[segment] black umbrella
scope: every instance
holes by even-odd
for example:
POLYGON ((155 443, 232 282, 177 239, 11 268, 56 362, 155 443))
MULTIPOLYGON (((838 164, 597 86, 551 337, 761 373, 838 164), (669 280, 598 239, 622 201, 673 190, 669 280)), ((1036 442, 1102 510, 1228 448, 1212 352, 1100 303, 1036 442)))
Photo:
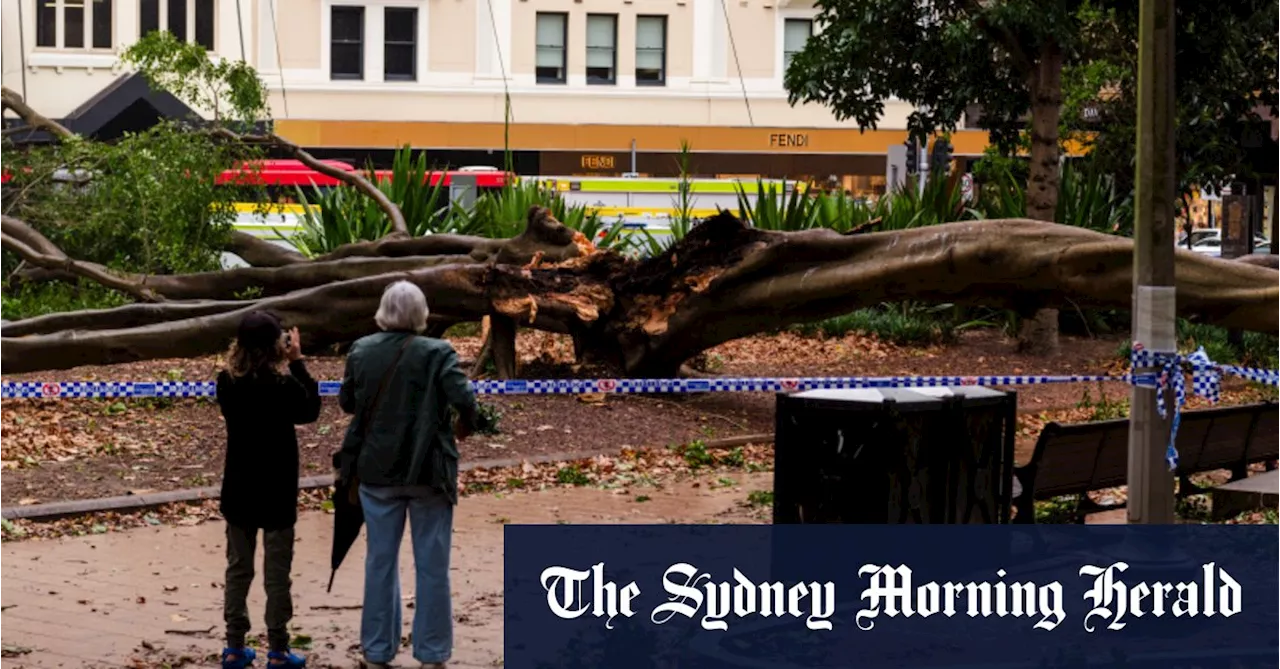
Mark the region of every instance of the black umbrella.
POLYGON ((333 542, 331 553, 331 575, 326 592, 330 593, 337 570, 359 535, 364 522, 363 513, 358 496, 358 480, 352 477, 349 481, 335 480, 332 498, 335 516, 333 542))

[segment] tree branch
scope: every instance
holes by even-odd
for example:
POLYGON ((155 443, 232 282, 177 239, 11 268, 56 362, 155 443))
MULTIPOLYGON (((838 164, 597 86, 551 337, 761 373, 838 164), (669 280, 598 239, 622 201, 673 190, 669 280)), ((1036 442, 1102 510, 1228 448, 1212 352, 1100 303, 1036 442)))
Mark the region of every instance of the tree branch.
POLYGON ((78 136, 59 123, 48 118, 37 112, 26 103, 22 96, 7 87, 0 87, 0 102, 4 109, 10 109, 26 122, 27 126, 33 129, 42 129, 54 135, 60 139, 68 139, 78 136))
POLYGON ((235 254, 254 267, 280 267, 291 264, 306 262, 307 258, 297 251, 287 249, 255 236, 235 229, 225 250, 235 254))
POLYGON ((3 215, 0 219, 0 244, 4 249, 16 254, 25 262, 44 269, 65 272, 94 281, 108 288, 122 292, 144 301, 164 301, 163 297, 141 284, 116 275, 100 265, 78 261, 70 258, 35 230, 20 220, 3 215), (34 243, 44 251, 36 249, 29 242, 34 243), (10 235, 10 231, 16 232, 17 236, 10 235))
POLYGON ((1030 59, 1019 40, 1006 25, 993 25, 986 15, 980 0, 971 0, 968 7, 973 13, 972 17, 975 25, 993 41, 1003 46, 1014 65, 1028 81, 1035 76, 1036 70, 1035 63, 1030 59))
POLYGON ((351 185, 376 202, 390 220, 393 234, 408 235, 409 231, 402 212, 377 186, 356 172, 350 172, 338 169, 319 160, 294 143, 275 134, 264 135, 238 134, 224 127, 219 127, 212 130, 215 135, 234 141, 245 143, 269 144, 281 148, 313 170, 351 185))

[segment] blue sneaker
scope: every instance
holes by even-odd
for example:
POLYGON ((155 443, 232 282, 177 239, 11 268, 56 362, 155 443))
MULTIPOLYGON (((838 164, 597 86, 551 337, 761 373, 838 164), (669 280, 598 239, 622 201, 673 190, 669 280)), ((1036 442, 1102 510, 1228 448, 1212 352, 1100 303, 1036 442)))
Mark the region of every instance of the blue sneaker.
POLYGON ((303 669, 306 665, 305 658, 288 651, 272 651, 268 653, 268 667, 282 667, 288 669, 303 669))
POLYGON ((256 658, 256 652, 251 648, 243 647, 238 649, 230 648, 226 648, 222 651, 221 660, 222 669, 245 669, 251 666, 256 658))

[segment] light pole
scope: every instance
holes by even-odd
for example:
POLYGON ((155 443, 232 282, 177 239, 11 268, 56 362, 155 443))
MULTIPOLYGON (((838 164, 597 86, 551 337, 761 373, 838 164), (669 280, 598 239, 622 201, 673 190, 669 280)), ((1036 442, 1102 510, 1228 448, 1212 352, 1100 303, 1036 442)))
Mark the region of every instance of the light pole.
MULTIPOLYGON (((1133 339, 1155 353, 1176 353, 1176 312, 1174 264, 1175 161, 1174 155, 1174 0, 1140 0, 1137 148, 1133 283, 1133 339)), ((1131 396, 1127 511, 1129 524, 1170 524, 1174 522, 1174 478, 1165 459, 1172 419, 1159 416, 1155 389, 1133 386, 1131 396)), ((1134 368, 1134 374, 1155 372, 1159 370, 1134 368)), ((1173 399, 1172 389, 1164 393, 1166 404, 1173 399)))

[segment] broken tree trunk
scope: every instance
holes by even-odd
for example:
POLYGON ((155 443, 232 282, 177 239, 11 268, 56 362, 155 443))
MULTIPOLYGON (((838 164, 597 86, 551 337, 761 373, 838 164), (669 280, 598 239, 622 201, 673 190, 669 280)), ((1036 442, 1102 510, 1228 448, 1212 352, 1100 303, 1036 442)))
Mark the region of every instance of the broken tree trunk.
MULTIPOLYGON (((510 324, 572 335, 580 349, 632 376, 676 376, 683 362, 720 343, 782 326, 844 314, 856 308, 905 299, 1020 309, 1067 306, 1128 309, 1131 301, 1132 240, 1066 226, 1021 219, 967 222, 864 235, 841 235, 828 229, 779 234, 748 227, 725 212, 698 226, 664 254, 639 261, 582 246, 584 253, 555 264, 499 262, 451 264, 340 281, 254 301, 235 311, 190 318, 191 307, 178 303, 156 304, 148 319, 173 307, 173 319, 135 327, 10 337, 20 323, 5 325, 0 352, 6 374, 157 358, 198 356, 223 350, 243 313, 256 307, 279 312, 288 326, 299 326, 308 346, 348 341, 376 330, 372 318, 385 285, 404 277, 425 289, 434 316, 461 321, 491 316, 497 330, 500 316, 510 324)), ((1178 252, 1178 311, 1219 325, 1276 333, 1280 274, 1272 269, 1178 252)), ((64 313, 66 324, 82 317, 64 313)), ((547 216, 548 227, 565 230, 547 216)))

